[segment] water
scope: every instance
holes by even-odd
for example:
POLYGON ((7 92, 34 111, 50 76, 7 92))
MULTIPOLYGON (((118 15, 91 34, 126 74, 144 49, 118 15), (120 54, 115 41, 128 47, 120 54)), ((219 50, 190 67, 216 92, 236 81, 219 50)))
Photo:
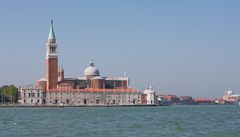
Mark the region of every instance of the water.
POLYGON ((173 107, 104 107, 98 108, 94 107, 82 108, 0 108, 0 137, 162 137, 230 137, 240 137, 240 106, 175 106, 173 107))

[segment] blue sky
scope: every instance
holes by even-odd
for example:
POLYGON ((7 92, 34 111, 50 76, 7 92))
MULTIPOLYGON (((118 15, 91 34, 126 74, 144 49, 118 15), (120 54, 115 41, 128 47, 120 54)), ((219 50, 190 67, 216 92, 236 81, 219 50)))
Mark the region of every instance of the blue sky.
POLYGON ((131 85, 139 89, 143 90, 147 84, 152 84, 159 93, 170 93, 179 95, 190 95, 194 97, 219 97, 223 95, 224 90, 230 88, 235 92, 240 93, 240 12, 240 1, 236 0, 203 0, 199 1, 185 0, 171 0, 167 1, 147 0, 97 1, 92 0, 86 1, 62 1, 58 0, 44 1, 13 1, 9 0, 0 2, 0 58, 1 65, 0 74, 0 85, 9 84, 14 84, 18 85, 35 83, 34 81, 45 76, 45 48, 51 19, 54 19, 54 26, 60 53, 59 59, 65 70, 67 77, 75 77, 82 76, 84 70, 88 65, 89 60, 93 59, 96 65, 100 70, 101 76, 123 76, 126 71, 131 79, 131 85))

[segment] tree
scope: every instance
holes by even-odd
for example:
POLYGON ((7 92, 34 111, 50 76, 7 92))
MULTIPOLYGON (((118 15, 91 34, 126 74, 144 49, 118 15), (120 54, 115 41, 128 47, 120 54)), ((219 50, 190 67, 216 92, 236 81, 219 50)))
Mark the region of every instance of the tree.
POLYGON ((0 87, 0 102, 4 103, 8 102, 9 103, 17 103, 18 97, 18 89, 13 85, 7 85, 0 87))

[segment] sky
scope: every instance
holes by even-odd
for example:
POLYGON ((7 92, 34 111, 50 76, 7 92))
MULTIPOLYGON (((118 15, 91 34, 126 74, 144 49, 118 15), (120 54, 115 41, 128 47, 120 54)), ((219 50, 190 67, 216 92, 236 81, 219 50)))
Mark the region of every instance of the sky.
POLYGON ((69 1, 53 0, 49 1, 45 0, 39 1, 26 0, 20 1, 6 0, 0 2, 0 85, 13 84, 18 85, 34 84, 36 80, 45 77, 45 53, 46 45, 50 24, 50 20, 54 19, 54 27, 58 45, 59 59, 59 64, 63 66, 67 77, 81 77, 85 68, 89 65, 89 61, 93 60, 96 66, 100 71, 101 75, 110 77, 123 76, 126 71, 131 80, 131 86, 143 91, 147 85, 152 85, 158 93, 164 93, 175 94, 179 96, 188 95, 195 97, 206 97, 210 98, 222 96, 225 90, 230 88, 236 93, 240 93, 240 0, 201 0, 197 1, 187 0, 123 0, 119 1, 105 0, 91 0, 85 1, 75 0, 69 1))

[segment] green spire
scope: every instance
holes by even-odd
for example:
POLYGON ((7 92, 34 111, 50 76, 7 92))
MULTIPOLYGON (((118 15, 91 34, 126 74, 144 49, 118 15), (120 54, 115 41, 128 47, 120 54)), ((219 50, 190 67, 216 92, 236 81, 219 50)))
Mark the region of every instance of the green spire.
POLYGON ((49 34, 48 39, 55 39, 53 40, 57 39, 55 37, 53 26, 53 20, 51 20, 51 24, 49 34))

